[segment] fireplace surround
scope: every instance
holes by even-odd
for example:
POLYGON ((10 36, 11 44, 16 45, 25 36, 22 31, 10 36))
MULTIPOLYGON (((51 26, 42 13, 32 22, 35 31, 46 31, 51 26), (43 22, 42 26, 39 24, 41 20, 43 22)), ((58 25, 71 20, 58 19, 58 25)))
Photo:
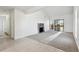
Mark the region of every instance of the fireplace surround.
POLYGON ((44 32, 44 23, 38 23, 38 29, 39 33, 40 33, 44 32))

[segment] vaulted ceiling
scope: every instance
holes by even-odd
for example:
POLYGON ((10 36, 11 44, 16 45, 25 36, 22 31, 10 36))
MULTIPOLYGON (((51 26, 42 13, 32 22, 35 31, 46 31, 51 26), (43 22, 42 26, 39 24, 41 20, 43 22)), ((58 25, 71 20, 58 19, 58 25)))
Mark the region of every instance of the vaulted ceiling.
POLYGON ((51 16, 54 15, 59 15, 72 14, 73 12, 73 7, 71 6, 0 6, 0 10, 11 10, 15 8, 21 10, 26 13, 30 13, 35 12, 40 10, 47 14, 51 16))
POLYGON ((54 6, 52 7, 53 6, 44 8, 44 10, 42 10, 50 16, 54 15, 55 16, 64 15, 68 14, 72 14, 73 12, 73 7, 71 6, 54 6))

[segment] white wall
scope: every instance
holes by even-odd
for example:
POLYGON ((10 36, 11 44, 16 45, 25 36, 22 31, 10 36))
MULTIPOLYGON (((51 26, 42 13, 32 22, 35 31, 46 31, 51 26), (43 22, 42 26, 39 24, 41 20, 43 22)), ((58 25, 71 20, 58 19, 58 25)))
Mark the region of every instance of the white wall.
POLYGON ((73 18, 72 14, 70 15, 65 15, 64 18, 64 31, 67 32, 73 32, 73 18))
POLYGON ((15 26, 14 22, 15 20, 15 15, 14 17, 15 13, 15 10, 14 9, 10 11, 10 26, 11 32, 10 30, 11 34, 11 38, 14 39, 14 38, 15 34, 14 36, 15 30, 14 32, 15 26))
POLYGON ((77 7, 77 12, 78 10, 77 14, 78 18, 77 16, 77 36, 79 41, 79 7, 77 7))
POLYGON ((75 22, 75 31, 76 29, 75 33, 76 31, 75 35, 76 33, 75 39, 79 50, 79 7, 74 7, 74 9, 76 12, 75 13, 76 17, 75 22))
POLYGON ((64 19, 64 32, 73 32, 73 15, 71 14, 67 14, 69 15, 57 16, 51 16, 50 19, 51 20, 55 21, 53 20, 57 19, 64 19))
POLYGON ((77 7, 73 7, 73 34, 75 39, 77 39, 77 7))
POLYGON ((45 27, 45 31, 49 30, 49 27, 46 26, 49 26, 49 22, 47 17, 43 14, 44 13, 40 11, 33 13, 29 14, 25 14, 21 11, 16 9, 15 12, 15 39, 17 39, 27 36, 35 34, 39 33, 38 32, 38 23, 44 23, 45 27))

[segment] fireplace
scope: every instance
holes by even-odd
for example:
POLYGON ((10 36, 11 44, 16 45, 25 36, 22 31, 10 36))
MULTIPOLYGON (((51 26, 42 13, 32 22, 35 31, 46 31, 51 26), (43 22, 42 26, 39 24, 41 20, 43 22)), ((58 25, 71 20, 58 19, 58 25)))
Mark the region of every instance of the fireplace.
POLYGON ((39 33, 45 32, 44 31, 44 24, 43 23, 39 23, 38 25, 38 29, 39 33))

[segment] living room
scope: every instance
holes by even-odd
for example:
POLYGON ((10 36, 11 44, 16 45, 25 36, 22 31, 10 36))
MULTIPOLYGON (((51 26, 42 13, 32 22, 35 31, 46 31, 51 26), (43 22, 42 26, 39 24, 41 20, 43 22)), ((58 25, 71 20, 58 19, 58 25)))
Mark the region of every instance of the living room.
MULTIPOLYGON (((49 45, 51 46, 52 43, 54 43, 52 46, 53 46, 58 49, 66 51, 78 51, 78 45, 77 41, 78 42, 75 38, 74 40, 74 37, 77 38, 76 32, 77 30, 77 23, 76 25, 77 19, 76 20, 77 16, 76 18, 77 14, 77 13, 76 9, 79 7, 67 6, 15 6, 11 7, 7 6, 6 7, 5 6, 1 7, 0 8, 4 10, 5 10, 6 13, 8 9, 9 13, 8 11, 10 17, 9 20, 10 20, 9 29, 11 41, 13 38, 13 40, 18 41, 18 40, 24 38, 22 39, 26 38, 31 39, 35 40, 34 39, 38 42, 49 45), (48 44, 50 40, 51 41, 52 41, 54 42, 50 42, 51 44, 48 44), (57 40, 55 41, 53 41, 54 40, 52 39, 57 40), (62 34, 61 36, 59 35, 62 34), (72 48, 67 48, 70 47, 72 48), (73 16, 74 14, 74 18, 73 16), (75 42, 76 40, 77 42, 75 42), (72 45, 73 43, 73 47, 72 45), (62 36, 63 35, 65 36, 62 36), (59 40, 60 39, 62 40, 59 40)), ((12 48, 10 48, 7 50, 9 51, 13 49, 14 49, 15 52, 15 48, 12 47, 12 48)), ((36 51, 40 51, 41 50, 37 50, 35 48, 34 52, 36 50, 36 51)), ((5 51, 6 51, 6 49, 2 50, 5 51)), ((6 46, 10 47, 8 45, 6 46)), ((27 48, 26 51, 28 51, 27 48)), ((8 43, 9 43, 8 41, 7 45, 8 43)), ((23 51, 22 49, 21 51, 23 51)), ((49 51, 48 49, 47 51, 49 51)), ((27 39, 26 40, 27 42, 27 39)), ((5 45, 4 46, 5 48, 5 45)), ((31 52, 31 49, 30 50, 31 52)))

